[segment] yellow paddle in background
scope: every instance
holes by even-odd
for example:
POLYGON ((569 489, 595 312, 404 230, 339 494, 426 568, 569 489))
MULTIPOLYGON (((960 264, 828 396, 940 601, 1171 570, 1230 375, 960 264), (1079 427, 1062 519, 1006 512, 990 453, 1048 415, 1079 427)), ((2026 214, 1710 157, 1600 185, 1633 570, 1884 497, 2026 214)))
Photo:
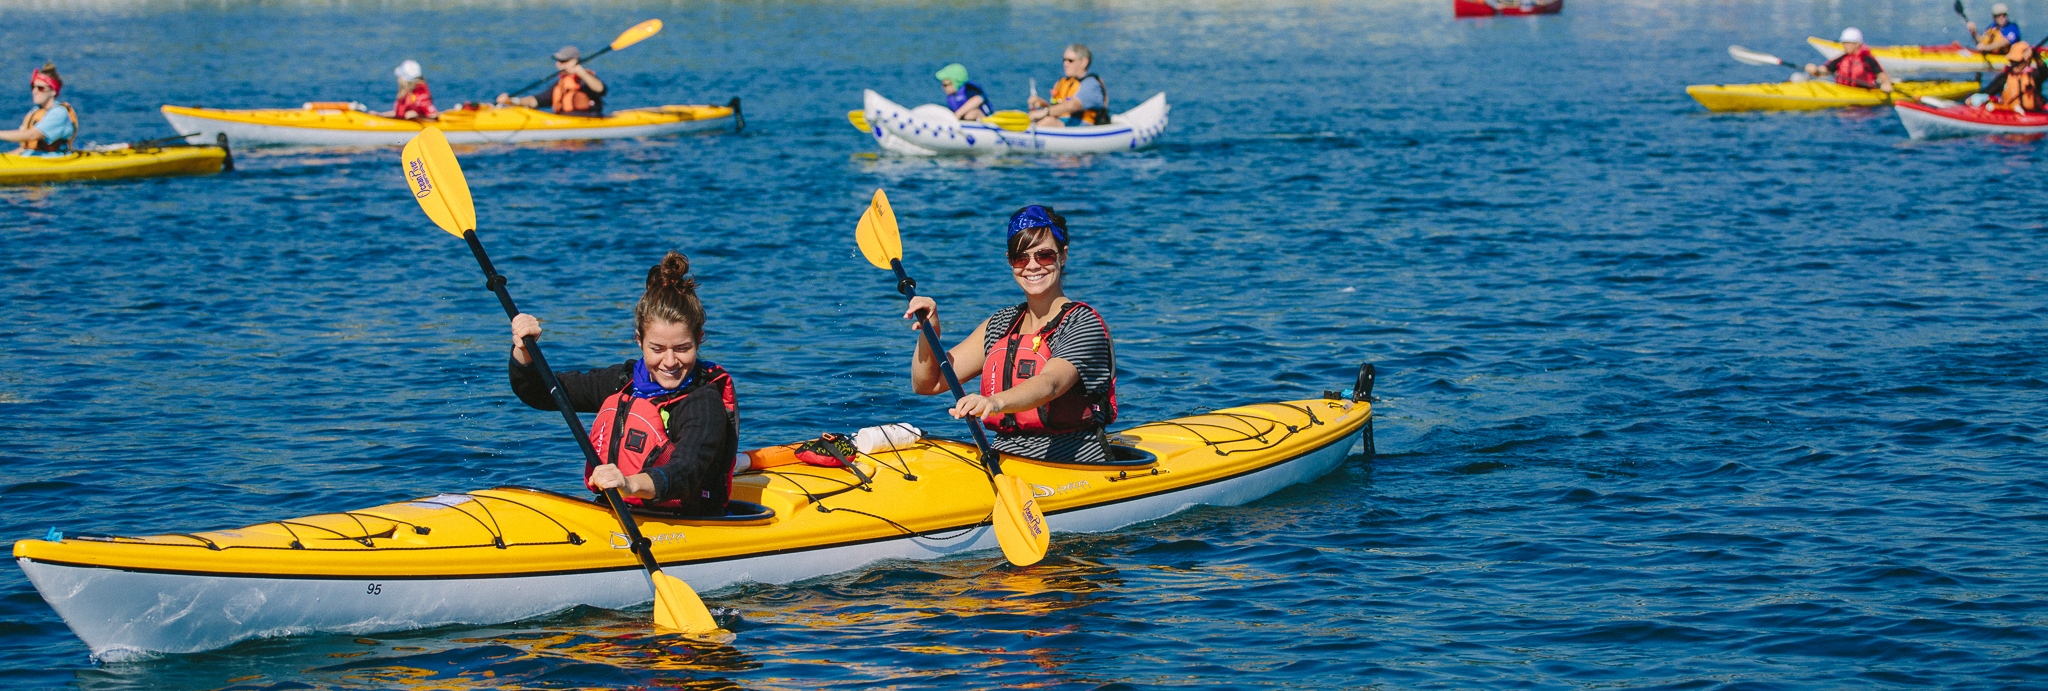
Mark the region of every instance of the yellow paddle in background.
MULTIPOLYGON (((509 319, 519 313, 506 287, 506 279, 496 272, 476 233, 476 217, 473 201, 464 175, 441 129, 429 126, 404 146, 401 164, 408 184, 426 215, 443 230, 466 241, 509 319)), ((631 548, 649 574, 654 590, 654 614, 656 626, 694 634, 709 633, 719 628, 696 592, 681 580, 662 572, 651 551, 651 542, 642 536, 631 513, 616 489, 607 489, 603 493, 630 542, 631 548)), ((525 345, 587 461, 594 465, 601 462, 566 394, 544 358, 535 338, 526 338, 525 345)))
MULTIPOLYGON (((982 121, 1008 131, 1025 131, 1031 122, 1027 112, 1019 110, 999 110, 983 118, 982 121)), ((847 120, 857 129, 865 133, 872 132, 871 124, 867 122, 863 110, 858 109, 847 111, 847 120)))
MULTIPOLYGON (((634 26, 622 33, 604 48, 580 59, 580 63, 587 63, 596 58, 614 50, 622 49, 635 44, 653 36, 662 30, 664 24, 658 19, 651 19, 634 26)), ((558 79, 560 73, 557 72, 510 93, 513 96, 519 96, 552 80, 558 79)))
MULTIPOLYGON (((1031 489, 1022 479, 1002 473, 999 455, 990 445, 979 419, 968 419, 968 423, 995 491, 992 521, 1000 547, 1009 561, 1019 566, 1027 566, 1042 560, 1049 546, 1049 532, 1031 489)), ((879 188, 857 224, 856 239, 864 257, 877 268, 892 270, 897 275, 899 292, 907 298, 915 297, 915 282, 903 268, 901 242, 897 222, 884 191, 879 188)), ((925 340, 939 361, 939 368, 957 400, 966 396, 947 352, 925 312, 918 312, 917 319, 925 340)))

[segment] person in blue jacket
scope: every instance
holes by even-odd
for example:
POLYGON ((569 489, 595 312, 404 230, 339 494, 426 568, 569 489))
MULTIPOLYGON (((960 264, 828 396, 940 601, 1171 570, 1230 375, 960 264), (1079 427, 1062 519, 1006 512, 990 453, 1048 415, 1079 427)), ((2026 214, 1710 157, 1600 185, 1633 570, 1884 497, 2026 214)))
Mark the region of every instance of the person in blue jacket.
POLYGON ((993 108, 982 88, 970 81, 967 70, 962 64, 954 63, 946 66, 935 74, 947 96, 946 102, 948 107, 952 109, 956 118, 963 121, 979 120, 993 113, 993 108))
POLYGON ((2012 45, 2021 41, 2021 29, 2009 19, 2007 6, 2002 3, 1997 3, 1992 6, 1993 24, 1980 34, 1974 22, 1967 22, 1966 27, 1975 43, 1974 49, 1980 53, 1993 54, 2001 54, 2007 52, 2012 45))

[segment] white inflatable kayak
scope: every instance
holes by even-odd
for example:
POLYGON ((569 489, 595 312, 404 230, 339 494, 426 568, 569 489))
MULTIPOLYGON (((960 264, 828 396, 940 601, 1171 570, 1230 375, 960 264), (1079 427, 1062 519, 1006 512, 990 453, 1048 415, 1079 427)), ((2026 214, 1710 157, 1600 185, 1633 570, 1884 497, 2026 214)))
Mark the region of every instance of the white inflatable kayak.
POLYGON ((983 122, 957 120, 945 106, 929 104, 910 109, 889 100, 872 90, 865 90, 863 116, 879 146, 884 150, 913 155, 1000 153, 1009 152, 1067 154, 1102 153, 1140 149, 1154 143, 1167 127, 1169 107, 1163 92, 1122 113, 1113 116, 1109 125, 1069 127, 1029 128, 1023 131, 1011 131, 983 122))
POLYGON ((1938 101, 1943 107, 1928 104, 1907 102, 1895 104, 1895 110, 1912 139, 2006 134, 2019 135, 2048 133, 2048 114, 2036 113, 2019 114, 2006 110, 1987 110, 1966 105, 1938 101))

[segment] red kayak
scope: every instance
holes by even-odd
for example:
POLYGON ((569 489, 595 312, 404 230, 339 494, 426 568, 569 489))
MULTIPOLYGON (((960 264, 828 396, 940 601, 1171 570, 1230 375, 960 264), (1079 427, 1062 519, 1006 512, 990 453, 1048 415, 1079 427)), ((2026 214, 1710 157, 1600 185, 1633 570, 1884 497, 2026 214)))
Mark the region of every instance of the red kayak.
POLYGON ((1957 136, 1993 135, 2031 135, 2048 133, 2048 113, 2015 113, 2009 110, 1990 110, 1964 105, 1953 105, 1939 108, 1917 102, 1900 102, 1895 104, 1895 109, 1912 139, 1922 139, 1957 136))
POLYGON ((1554 0, 1529 4, 1516 4, 1498 8, 1488 3, 1475 0, 1453 0, 1455 16, 1459 18, 1501 16, 1516 16, 1550 14, 1555 14, 1561 11, 1565 0, 1554 0))

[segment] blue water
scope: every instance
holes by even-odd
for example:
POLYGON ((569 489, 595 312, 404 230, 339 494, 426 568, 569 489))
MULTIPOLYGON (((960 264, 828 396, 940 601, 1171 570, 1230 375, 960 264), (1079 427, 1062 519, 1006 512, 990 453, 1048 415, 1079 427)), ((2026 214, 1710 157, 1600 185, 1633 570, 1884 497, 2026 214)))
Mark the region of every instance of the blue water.
MULTIPOLYGON (((948 430, 940 402, 906 393, 907 332, 889 278, 859 260, 849 232, 869 193, 886 186, 902 219, 910 267, 957 321, 1016 300, 997 243, 1004 215, 1026 202, 1057 205, 1075 224, 1073 293, 1104 311, 1118 336, 1125 421, 1342 388, 1362 360, 1381 367, 1377 455, 1243 508, 1203 508, 1108 535, 1061 536, 1045 564, 1014 569, 993 552, 709 594, 746 617, 726 646, 646 636, 645 612, 577 611, 501 626, 257 641, 210 653, 97 665, 16 569, 0 569, 0 686, 114 688, 664 687, 669 688, 2040 688, 2048 677, 2048 460, 2040 414, 2048 400, 2048 239, 2038 202, 2042 142, 1973 139, 1912 143, 1889 111, 1708 115, 1682 93, 1684 84, 1782 80, 1786 71, 1728 61, 1729 43, 1809 61, 1802 38, 1854 24, 1878 42, 1930 43, 1960 37, 1960 20, 1929 2, 1575 0, 1561 17, 1452 21, 1448 2, 989 3, 130 3, 10 5, 0 28, 10 71, 56 59, 93 141, 167 136, 158 103, 262 108, 318 99, 388 100, 392 65, 418 58, 444 104, 529 81, 562 42, 586 48, 649 16, 666 20, 666 33, 593 65, 614 85, 613 107, 746 100, 745 134, 462 150, 488 244, 524 307, 547 320, 552 361, 599 365, 631 356, 628 314, 643 268, 673 247, 695 259, 711 316, 706 351, 740 381, 748 446, 899 419, 948 430), (958 60, 1003 101, 1049 85, 1064 42, 1088 41, 1119 103, 1167 91, 1175 109, 1164 144, 1136 155, 931 161, 879 156, 842 118, 867 87, 908 103, 938 99, 929 72, 958 60)), ((575 490, 577 461, 552 415, 524 409, 505 390, 503 320, 459 242, 423 223, 388 151, 256 150, 228 176, 0 189, 0 534, 16 540, 61 530, 142 534, 222 527, 502 483, 575 490)), ((2040 7, 2018 2, 2022 26, 2048 27, 2040 7)))

